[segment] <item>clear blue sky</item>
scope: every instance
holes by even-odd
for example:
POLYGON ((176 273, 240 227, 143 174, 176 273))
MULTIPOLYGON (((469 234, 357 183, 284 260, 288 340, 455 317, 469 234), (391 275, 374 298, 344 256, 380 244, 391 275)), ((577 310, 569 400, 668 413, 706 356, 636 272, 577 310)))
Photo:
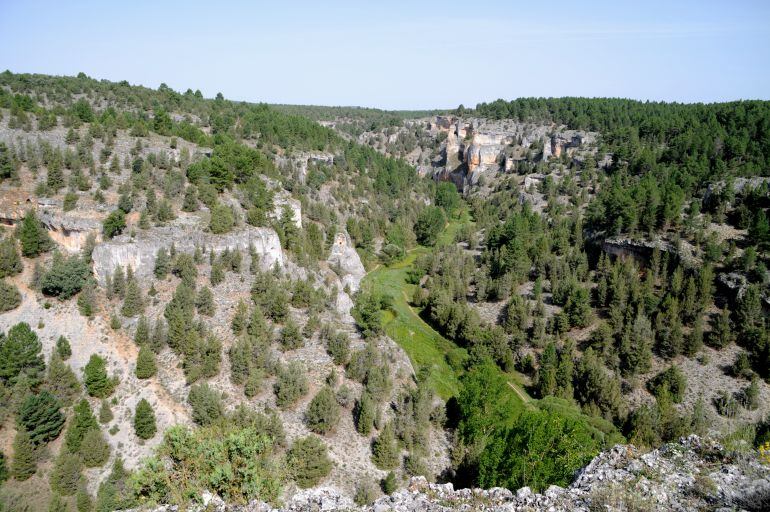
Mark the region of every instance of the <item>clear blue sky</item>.
POLYGON ((163 81, 176 90, 199 89, 208 97, 220 91, 229 99, 286 103, 370 106, 384 108, 416 108, 472 106, 481 101, 524 96, 610 96, 679 101, 711 101, 770 98, 770 1, 649 1, 428 1, 326 2, 144 1, 0 1, 0 70, 73 75, 82 71, 90 76, 156 87, 163 81))

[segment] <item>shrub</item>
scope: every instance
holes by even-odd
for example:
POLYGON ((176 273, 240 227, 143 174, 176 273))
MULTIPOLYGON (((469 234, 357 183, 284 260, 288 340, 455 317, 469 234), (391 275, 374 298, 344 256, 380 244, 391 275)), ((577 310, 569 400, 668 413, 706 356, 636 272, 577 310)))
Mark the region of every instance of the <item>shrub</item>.
POLYGON ((21 304, 22 298, 18 289, 15 285, 8 283, 4 280, 0 280, 0 314, 17 308, 21 304))
POLYGON ((305 421, 309 429, 314 432, 320 434, 327 434, 335 428, 339 420, 340 416, 339 406, 336 400, 334 392, 329 386, 324 386, 311 401, 305 414, 305 421))
POLYGON ((350 342, 346 333, 342 332, 337 332, 329 337, 327 341, 327 351, 335 364, 342 365, 346 364, 349 358, 350 352, 350 342))
POLYGON ((365 480, 357 483, 355 488, 354 501, 358 506, 364 506, 373 503, 377 497, 377 491, 373 483, 367 480, 365 480))
POLYGON ((356 428, 359 433, 364 436, 368 436, 372 430, 376 414, 375 405, 367 392, 362 392, 361 398, 357 403, 354 413, 356 421, 356 428))
POLYGON ((232 209, 225 205, 220 203, 216 203, 211 210, 211 215, 209 227, 212 233, 217 234, 223 234, 232 230, 235 224, 235 218, 232 209))
POLYGON ((391 470, 386 476, 386 477, 381 480, 381 488, 384 494, 391 494, 396 490, 397 486, 397 482, 395 473, 391 470))
POLYGON ((154 410, 147 400, 141 399, 136 408, 134 419, 134 428, 136 435, 140 438, 145 440, 150 439, 154 436, 157 430, 154 410))
POLYGON ((288 319, 281 331, 280 338, 280 343, 284 350, 292 350, 300 348, 304 345, 304 340, 297 324, 292 319, 288 319))
POLYGON ((510 428, 500 430, 494 434, 479 457, 479 484, 486 488, 500 486, 513 490, 527 485, 538 493, 551 484, 565 486, 572 480, 575 471, 587 463, 599 450, 599 446, 587 425, 580 420, 564 417, 554 412, 536 411, 527 411, 521 413, 510 428))
POLYGON ((71 405, 80 394, 82 390, 82 386, 70 366, 63 362, 57 352, 53 352, 49 361, 48 372, 46 378, 45 388, 61 400, 63 405, 67 406, 71 405))
POLYGON ((79 456, 73 453, 63 452, 57 458, 50 477, 50 483, 53 490, 64 496, 72 496, 77 492, 81 474, 81 461, 79 456))
POLYGON ((219 392, 212 388, 207 383, 191 386, 188 397, 188 402, 192 407, 193 412, 192 416, 194 421, 200 425, 208 425, 215 422, 224 416, 224 405, 222 401, 223 395, 219 392))
POLYGON ((61 300, 65 300, 71 297, 80 291, 86 283, 90 273, 89 265, 78 256, 66 257, 56 254, 54 257, 51 269, 44 274, 41 281, 41 289, 44 294, 57 297, 61 300))
POLYGON ((672 365, 666 370, 658 374, 648 381, 647 387, 654 396, 659 396, 663 388, 667 388, 671 398, 675 403, 679 403, 683 400, 686 387, 686 378, 677 366, 672 365))
POLYGON ((126 226, 125 213, 122 209, 116 209, 108 215, 103 222, 103 234, 108 240, 122 233, 126 226))
POLYGON ((276 403, 279 407, 284 408, 289 406, 296 402, 299 398, 306 394, 308 390, 308 384, 304 369, 301 363, 294 361, 288 365, 280 368, 274 386, 274 392, 276 396, 276 403))
POLYGON ((304 438, 297 439, 287 453, 287 465, 291 468, 293 477, 299 487, 304 488, 312 487, 318 484, 324 477, 328 475, 332 468, 332 463, 327 454, 327 447, 322 441, 313 436, 308 436, 304 438))
POLYGON ((0 279, 21 273, 23 267, 20 256, 13 238, 7 237, 0 242, 0 279))
POLYGON ((89 468, 102 466, 108 460, 110 453, 110 448, 103 435, 99 429, 91 429, 85 435, 81 444, 81 455, 84 465, 89 468))

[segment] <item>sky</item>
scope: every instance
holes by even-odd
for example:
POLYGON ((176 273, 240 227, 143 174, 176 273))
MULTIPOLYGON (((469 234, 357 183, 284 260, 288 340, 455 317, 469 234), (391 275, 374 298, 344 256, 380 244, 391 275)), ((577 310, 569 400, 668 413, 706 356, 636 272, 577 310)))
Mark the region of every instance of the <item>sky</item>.
POLYGON ((0 70, 66 75, 82 72, 95 78, 129 82, 155 88, 164 83, 178 91, 199 89, 208 98, 221 91, 227 99, 276 103, 364 106, 391 109, 418 109, 469 106, 499 98, 574 96, 610 97, 689 102, 706 102, 742 99, 770 99, 770 1, 651 0, 637 1, 483 1, 313 1, 144 1, 0 1, 0 70))

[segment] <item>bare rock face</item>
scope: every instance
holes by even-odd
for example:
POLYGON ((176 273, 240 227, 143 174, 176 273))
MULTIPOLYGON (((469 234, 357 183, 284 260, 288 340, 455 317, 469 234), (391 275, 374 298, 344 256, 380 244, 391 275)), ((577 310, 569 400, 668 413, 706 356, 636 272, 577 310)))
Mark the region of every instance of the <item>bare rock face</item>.
POLYGON ((352 292, 358 291, 361 279, 365 276, 366 271, 348 235, 344 232, 340 232, 335 236, 335 240, 332 246, 330 255, 327 261, 331 267, 335 269, 340 276, 343 286, 347 286, 352 292))
POLYGON ((176 226, 167 226, 138 233, 135 239, 125 234, 110 241, 97 245, 92 254, 94 275, 99 283, 103 286, 107 276, 112 274, 117 267, 131 267, 138 278, 150 278, 153 273, 157 251, 163 247, 169 249, 173 244, 179 252, 193 252, 197 246, 206 251, 222 252, 226 249, 239 250, 247 254, 252 245, 260 259, 260 263, 263 269, 268 269, 276 265, 283 267, 284 259, 278 234, 272 228, 257 228, 248 226, 237 231, 223 235, 204 233, 192 226, 183 228, 176 226))
POLYGON ((675 257, 684 265, 690 268, 694 268, 700 265, 700 261, 692 252, 691 246, 684 244, 679 248, 668 242, 662 239, 646 240, 637 240, 626 237, 619 236, 605 239, 602 244, 603 251, 610 255, 622 257, 632 257, 642 262, 646 263, 651 257, 655 249, 668 253, 675 257))
POLYGON ((297 228, 302 228, 302 218, 301 203, 299 200, 295 199, 287 192, 275 194, 273 201, 273 211, 268 215, 275 220, 279 220, 282 218, 285 207, 288 207, 291 212, 294 223, 297 228))

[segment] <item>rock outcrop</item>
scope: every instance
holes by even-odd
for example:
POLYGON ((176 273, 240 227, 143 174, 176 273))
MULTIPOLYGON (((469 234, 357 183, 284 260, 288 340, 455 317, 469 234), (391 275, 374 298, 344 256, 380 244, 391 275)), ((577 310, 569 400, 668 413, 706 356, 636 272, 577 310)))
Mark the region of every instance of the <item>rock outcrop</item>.
POLYGON ((253 247, 260 260, 260 265, 267 270, 275 265, 284 266, 284 258, 279 238, 276 232, 270 228, 259 228, 248 226, 224 235, 216 235, 202 232, 194 227, 166 226, 138 233, 136 237, 123 235, 98 245, 92 253, 94 274, 100 285, 104 285, 107 276, 112 274, 118 266, 126 268, 130 266, 139 279, 152 277, 157 252, 161 247, 169 248, 174 245, 179 252, 193 252, 197 246, 206 251, 213 250, 218 253, 227 249, 233 250, 238 249, 248 256, 249 247, 253 247))
POLYGON ((328 260, 329 265, 339 276, 343 285, 353 292, 357 291, 359 287, 361 279, 365 276, 366 271, 348 235, 343 232, 338 232, 335 237, 328 260))
MULTIPOLYGON (((334 489, 326 487, 305 490, 294 495, 280 509, 261 502, 255 502, 242 506, 230 506, 210 494, 204 496, 204 504, 199 510, 222 512, 298 512, 352 510, 371 512, 408 512, 417 511, 440 512, 481 510, 507 512, 515 511, 582 512, 594 511, 661 510, 685 511, 694 510, 767 510, 770 505, 770 466, 759 461, 755 455, 730 452, 718 443, 691 436, 644 454, 631 445, 620 445, 600 454, 578 473, 572 484, 565 488, 551 486, 542 493, 535 493, 527 486, 512 492, 506 489, 456 489, 450 484, 430 484, 422 477, 412 478, 406 488, 379 499, 369 506, 357 507, 334 489)), ((152 512, 170 512, 178 510, 175 506, 158 507, 152 512)))

